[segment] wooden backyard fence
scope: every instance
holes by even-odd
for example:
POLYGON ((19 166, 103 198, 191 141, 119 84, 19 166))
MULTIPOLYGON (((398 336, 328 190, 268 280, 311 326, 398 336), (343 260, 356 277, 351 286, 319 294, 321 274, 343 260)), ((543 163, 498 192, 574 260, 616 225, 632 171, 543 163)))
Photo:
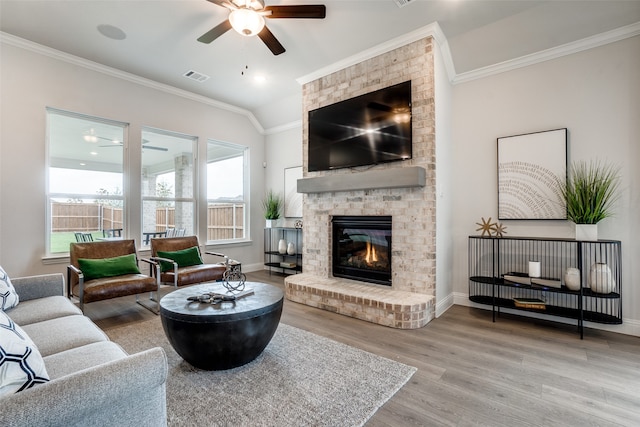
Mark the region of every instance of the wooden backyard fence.
POLYGON ((104 229, 123 228, 123 220, 122 209, 93 203, 89 204, 85 203, 52 203, 52 232, 75 232, 80 231, 84 232, 97 231, 104 229))
MULTIPOLYGON (((93 203, 52 203, 52 232, 100 231, 104 229, 123 228, 123 218, 122 209, 93 203)), ((208 205, 207 218, 207 240, 221 240, 236 239, 244 237, 244 205, 232 203, 217 203, 208 205)), ((156 208, 156 231, 165 231, 168 227, 175 228, 175 208, 156 208)))

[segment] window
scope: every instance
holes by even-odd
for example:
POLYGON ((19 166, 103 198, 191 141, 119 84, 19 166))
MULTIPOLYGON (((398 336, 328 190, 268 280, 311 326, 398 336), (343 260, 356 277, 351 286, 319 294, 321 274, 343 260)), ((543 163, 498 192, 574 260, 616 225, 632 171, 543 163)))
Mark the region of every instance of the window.
POLYGON ((246 238, 247 204, 246 194, 248 194, 248 148, 239 145, 209 140, 207 146, 207 242, 211 243, 217 241, 242 240, 246 238))
POLYGON ((194 185, 195 180, 194 157, 196 138, 184 135, 156 129, 143 128, 142 135, 142 246, 148 246, 150 237, 161 237, 167 234, 186 235, 195 235, 196 226, 195 215, 196 209, 194 185))
POLYGON ((69 253, 69 243, 77 241, 76 233, 83 233, 89 239, 103 238, 107 230, 124 228, 123 210, 124 206, 123 185, 123 149, 127 124, 49 108, 47 112, 48 158, 47 176, 48 180, 47 193, 48 208, 47 215, 47 254, 69 253))

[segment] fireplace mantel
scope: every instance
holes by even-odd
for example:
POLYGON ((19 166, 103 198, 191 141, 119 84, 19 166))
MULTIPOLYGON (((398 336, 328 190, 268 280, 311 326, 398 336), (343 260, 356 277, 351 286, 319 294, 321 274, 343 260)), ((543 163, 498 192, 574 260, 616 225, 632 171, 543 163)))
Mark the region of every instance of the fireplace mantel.
POLYGON ((380 170, 360 172, 349 174, 336 174, 319 177, 304 178, 297 181, 297 191, 300 193, 317 193, 341 191, 368 190, 372 189, 395 188, 424 187, 426 184, 426 172, 423 167, 415 166, 404 167, 380 170))

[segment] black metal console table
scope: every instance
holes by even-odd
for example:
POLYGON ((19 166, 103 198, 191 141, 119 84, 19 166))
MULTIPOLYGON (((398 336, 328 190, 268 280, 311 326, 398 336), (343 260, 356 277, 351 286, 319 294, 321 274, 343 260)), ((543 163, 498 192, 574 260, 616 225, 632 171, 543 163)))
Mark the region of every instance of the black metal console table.
POLYGON ((468 252, 469 272, 469 299, 476 303, 492 305, 493 321, 503 308, 528 311, 567 318, 576 319, 580 337, 583 338, 584 321, 608 324, 622 324, 622 307, 621 288, 622 281, 621 242, 612 240, 580 241, 568 239, 514 237, 492 237, 470 236, 468 252), (569 289, 565 280, 565 274, 568 268, 577 268, 580 273, 580 283, 576 290, 569 289), (540 278, 529 278, 527 265, 532 260, 540 263, 540 278), (531 303, 522 305, 522 301, 531 303))

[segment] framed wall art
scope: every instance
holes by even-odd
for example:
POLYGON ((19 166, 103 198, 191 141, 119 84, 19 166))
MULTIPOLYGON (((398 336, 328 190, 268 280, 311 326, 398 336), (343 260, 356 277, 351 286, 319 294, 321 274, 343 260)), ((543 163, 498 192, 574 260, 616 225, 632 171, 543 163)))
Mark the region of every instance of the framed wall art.
POLYGON ((302 194, 297 192, 297 180, 303 178, 303 172, 302 165, 298 167, 284 168, 284 214, 285 218, 302 218, 302 194))
POLYGON ((498 164, 498 216, 500 220, 525 220, 536 219, 559 220, 566 219, 566 205, 559 189, 566 183, 567 169, 567 128, 497 138, 498 164))

